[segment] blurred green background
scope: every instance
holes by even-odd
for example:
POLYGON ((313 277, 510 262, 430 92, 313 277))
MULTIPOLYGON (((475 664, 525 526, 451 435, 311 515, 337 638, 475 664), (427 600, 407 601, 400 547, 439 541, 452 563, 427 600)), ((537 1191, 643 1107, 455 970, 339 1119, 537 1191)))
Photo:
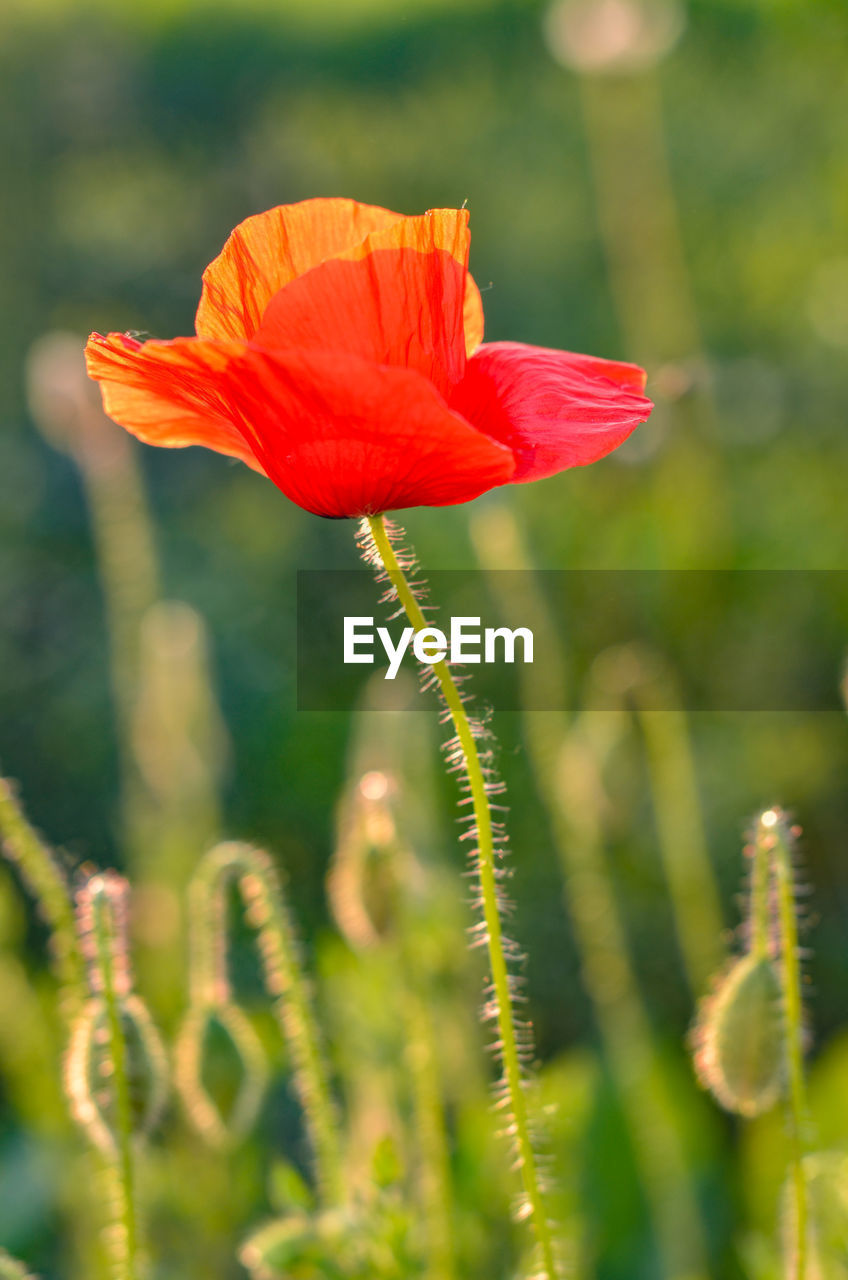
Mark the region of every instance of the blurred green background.
MULTIPOLYGON (((249 470, 205 451, 125 450, 101 423, 83 441, 75 364, 39 342, 47 334, 130 329, 163 337, 191 333, 201 273, 238 220, 272 205, 316 195, 347 195, 407 212, 468 203, 473 237, 471 268, 483 291, 488 335, 638 360, 648 368, 656 415, 625 447, 597 466, 484 498, 470 508, 407 513, 404 523, 426 569, 498 565, 499 546, 540 568, 848 568, 846 392, 848 388, 848 13, 840 0, 697 0, 681 5, 614 0, 576 6, 478 0, 275 0, 135 3, 7 0, 0 16, 0 753, 38 827, 76 863, 115 864, 173 894, 205 842, 220 832, 257 841, 280 857, 312 967, 323 966, 331 1004, 349 979, 324 897, 336 796, 351 783, 355 717, 294 711, 294 571, 356 565, 352 526, 306 515, 249 470), (151 623, 135 625, 159 596, 192 607, 151 623)), ((530 1012, 554 1091, 562 1089, 576 1223, 588 1273, 609 1280, 666 1274, 617 1094, 609 1042, 583 975, 586 947, 573 923, 576 874, 539 780, 526 716, 494 713, 500 765, 510 789, 516 936, 528 949, 530 1012)), ((666 1058, 713 1276, 773 1275, 775 1124, 741 1132, 693 1085, 683 1043, 694 1005, 665 878, 640 719, 629 714, 605 764, 602 854, 651 1038, 666 1058)), ((690 727, 706 842, 726 927, 736 925, 742 828, 759 806, 782 802, 801 820, 814 930, 808 967, 826 1146, 845 1139, 848 733, 839 715, 692 716, 690 727)), ((29 1113, 12 1085, 2 1096, 0 1240, 52 1277, 69 1276, 53 1123, 36 1097, 29 1113)), ((290 1098, 276 1104, 246 1163, 231 1238, 267 1213, 262 1169, 293 1123, 290 1098)), ((157 914, 168 896, 141 913, 139 980, 167 1028, 180 1011, 178 984, 157 970, 157 914)), ((450 785, 438 783, 425 851, 447 877, 460 872, 450 785)), ((27 983, 43 987, 43 935, 6 887, 9 947, 18 949, 27 983)), ((684 848, 701 819, 681 799, 672 772, 669 846, 684 848)), ((508 1252, 495 1269, 475 1235, 462 1274, 512 1275, 508 1252)), ((161 954, 179 955, 179 925, 165 921, 161 954)), ((181 1262, 161 1275, 240 1274, 181 1262)), ((465 1137, 472 1164, 488 1139, 465 1137)), ((188 1245, 161 1229, 176 1258, 188 1245)), ((476 1185, 468 1203, 490 1203, 476 1185)))

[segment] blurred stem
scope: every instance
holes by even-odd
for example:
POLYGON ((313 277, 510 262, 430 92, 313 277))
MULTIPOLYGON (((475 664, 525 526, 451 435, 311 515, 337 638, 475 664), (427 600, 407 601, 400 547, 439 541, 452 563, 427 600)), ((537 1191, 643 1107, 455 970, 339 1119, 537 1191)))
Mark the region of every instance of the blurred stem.
POLYGON ((805 1280, 807 1256, 807 1197, 804 1170, 804 1128, 807 1114, 806 1095, 803 1068, 803 1022, 800 961, 791 850, 783 815, 769 809, 760 820, 760 841, 772 850, 780 939, 780 969, 785 1020, 788 1087, 788 1113, 791 1168, 790 1176, 795 1226, 795 1251, 790 1274, 791 1280, 805 1280))
MULTIPOLYGON (((656 505, 664 535, 661 552, 666 561, 671 546, 680 565, 714 564, 729 551, 729 520, 720 459, 709 438, 716 416, 684 249, 675 194, 668 159, 659 79, 654 71, 635 74, 578 76, 578 81, 600 229, 614 302, 628 355, 656 374, 670 375, 656 378, 657 399, 666 395, 666 413, 674 413, 675 438, 664 450, 662 465, 656 468, 656 505)), ((653 430, 659 429, 663 418, 659 410, 653 430)))
MULTIPOLYGON (((397 1000, 405 1030, 404 1061, 407 1069, 412 1136, 416 1159, 415 1181, 420 1207, 418 1230, 427 1280, 455 1280, 454 1188, 445 1107, 441 1048, 435 1013, 442 1005, 444 975, 432 949, 436 936, 431 931, 445 905, 442 897, 431 897, 431 870, 417 854, 432 844, 433 801, 432 792, 433 744, 428 722, 412 724, 407 712, 383 710, 377 717, 361 711, 354 720, 348 765, 348 778, 338 810, 336 842, 327 884, 331 907, 344 937, 361 959, 362 977, 367 983, 367 965, 376 950, 397 983, 397 1000), (375 873, 381 905, 375 910, 369 891, 369 876, 375 873)), ((368 684, 366 706, 373 711, 379 699, 377 673, 368 684)), ((360 1062, 355 1077, 365 1074, 377 1085, 377 1074, 370 1061, 360 1062)), ((454 1063, 451 1079, 464 1070, 454 1063)), ((355 995, 344 1004, 357 1005, 355 995)), ((410 693, 417 688, 410 676, 410 693)))
MULTIPOLYGON (((441 661, 432 668, 456 732, 473 806, 478 844, 478 875, 492 983, 497 1009, 497 1022, 500 1040, 499 1047, 522 1181, 530 1217, 540 1251, 544 1278, 554 1280, 558 1276, 552 1236, 530 1134, 525 1093, 515 1026, 509 974, 505 955, 497 889, 492 819, 483 770, 470 721, 447 662, 441 661)), ((367 517, 367 523, 382 565, 415 632, 423 630, 427 623, 390 541, 383 516, 367 517)))
POLYGON ((117 928, 110 901, 104 899, 92 903, 92 930, 96 956, 96 965, 106 1017, 110 1046, 108 1057, 112 1068, 111 1083, 115 1099, 115 1123, 114 1134, 116 1150, 115 1173, 120 1204, 114 1225, 123 1235, 114 1251, 117 1280, 137 1280, 138 1231, 135 1204, 135 1185, 132 1140, 132 1116, 127 1067, 127 1049, 121 1017, 121 1004, 116 981, 116 950, 117 928))
POLYGON ((131 743, 133 804, 127 814, 138 900, 134 920, 143 991, 165 1026, 174 1024, 182 1011, 182 994, 172 980, 174 971, 182 965, 185 928, 183 890, 195 870, 198 853, 221 837, 218 786, 226 757, 227 739, 209 671, 205 626, 200 615, 180 601, 159 601, 142 617, 138 642, 138 669, 134 685, 133 728, 131 743))
MULTIPOLYGON (((315 1164, 316 1178, 324 1204, 342 1204, 345 1190, 338 1122, 306 974, 302 967, 297 940, 278 875, 270 858, 261 850, 234 841, 218 845, 202 861, 198 876, 207 879, 220 896, 231 878, 237 880, 250 923, 256 927, 266 989, 273 1000, 275 1014, 292 1059, 294 1083, 303 1112, 315 1164)), ((218 907, 220 929, 225 927, 222 899, 218 907)))
POLYGON ((565 909, 573 927, 583 981, 591 1001, 603 1048, 620 1102, 656 1237, 664 1274, 670 1277, 704 1277, 708 1271, 704 1233, 686 1156, 677 1128, 667 1085, 629 951, 626 932, 604 848, 603 817, 606 799, 602 777, 606 761, 627 733, 628 716, 621 706, 593 716, 587 712, 571 727, 565 712, 567 659, 545 597, 538 587, 517 521, 504 503, 474 513, 471 530, 475 550, 497 593, 508 625, 530 625, 535 634, 548 637, 543 649, 553 655, 550 664, 521 668, 524 706, 548 706, 550 710, 521 712, 528 752, 563 873, 565 909), (503 569, 511 570, 510 591, 498 590, 503 569))
POLYGON ((405 1007, 407 1030, 407 1051, 421 1167, 421 1189, 429 1280, 453 1280, 455 1273, 452 1238, 450 1165, 439 1080, 434 1030, 429 1009, 419 993, 408 955, 405 960, 408 976, 405 1007))
POLYGON ((392 861, 393 891, 399 923, 397 949, 402 981, 404 1018, 406 1030, 406 1057, 410 1079, 415 1130, 418 1148, 419 1174, 427 1280, 453 1280, 456 1275, 452 1213, 453 1194, 449 1151, 442 1094, 437 1038, 429 996, 434 996, 433 982, 427 983, 427 970, 422 967, 416 916, 412 910, 410 886, 394 823, 390 818, 392 835, 387 851, 392 861))
POLYGON ((453 1280, 456 1274, 452 1207, 453 1195, 449 1148, 442 1093, 437 1035, 430 1001, 435 995, 433 980, 427 983, 428 972, 422 968, 415 917, 411 909, 409 881, 399 864, 399 849, 394 847, 396 873, 395 888, 399 912, 399 957, 403 980, 407 1047, 406 1051, 411 1087, 420 1172, 419 1181, 423 1212, 428 1280, 453 1280))
POLYGON ((133 442, 106 420, 101 410, 87 404, 82 411, 79 438, 72 452, 81 474, 90 517, 103 598, 109 645, 109 664, 121 766, 121 816, 130 866, 141 873, 135 878, 143 885, 149 878, 143 858, 148 852, 144 819, 149 802, 132 746, 140 669, 141 620, 159 597, 159 577, 150 512, 133 442))
POLYGON ((111 673, 119 723, 121 749, 124 754, 124 786, 130 789, 124 800, 129 805, 128 820, 132 820, 135 768, 131 746, 139 662, 139 637, 142 618, 158 597, 158 571, 150 519, 143 483, 131 440, 111 431, 105 448, 100 433, 93 429, 75 455, 83 477, 90 512, 101 577, 110 642, 111 673))
POLYGON ((305 979, 296 961, 290 923, 280 894, 272 891, 267 926, 261 929, 268 976, 285 973, 285 988, 276 1001, 278 1015, 296 1065, 296 1079, 306 1114, 316 1166, 318 1183, 327 1202, 336 1205, 344 1200, 344 1183, 336 1117, 319 1042, 319 1035, 305 979))
POLYGON ((650 71, 616 76, 580 75, 578 79, 601 232, 619 318, 630 353, 639 361, 689 360, 700 351, 701 341, 689 280, 666 149, 658 76, 650 71))
POLYGON ((70 1022, 85 999, 85 971, 75 925, 74 913, 67 880, 54 855, 27 820, 9 781, 0 777, 0 844, 9 861, 17 867, 26 887, 35 899, 41 915, 51 932, 51 944, 58 978, 64 989, 65 1014, 70 1022))
POLYGON ((706 842, 688 723, 669 674, 660 673, 664 707, 645 709, 643 686, 635 689, 637 719, 645 741, 649 776, 661 855, 672 904, 677 938, 691 992, 696 995, 706 988, 711 975, 720 966, 724 927, 717 888, 706 842))
POLYGON ((621 1104, 654 1227, 664 1275, 674 1278, 708 1275, 703 1226, 664 1071, 630 957, 626 933, 604 850, 602 815, 605 800, 602 777, 603 765, 626 731, 626 712, 615 712, 584 713, 563 744, 558 767, 548 776, 546 791, 567 883, 569 906, 581 958, 582 971, 621 1104))

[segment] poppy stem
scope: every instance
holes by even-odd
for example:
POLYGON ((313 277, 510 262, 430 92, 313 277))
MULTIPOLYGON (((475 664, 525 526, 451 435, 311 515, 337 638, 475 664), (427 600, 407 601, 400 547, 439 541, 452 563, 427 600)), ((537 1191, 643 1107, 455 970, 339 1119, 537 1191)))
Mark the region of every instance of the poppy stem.
MULTIPOLYGON (((532 1223, 539 1249, 541 1268, 539 1280, 556 1280, 560 1273, 556 1263, 552 1230, 548 1220, 539 1171, 531 1137, 522 1060, 526 1046, 519 1046, 514 1016, 511 975, 507 964, 497 884, 494 830, 486 778, 469 716, 447 661, 434 663, 432 669, 456 733, 458 751, 468 784, 476 827, 478 880, 492 984, 493 1006, 499 1037, 497 1046, 503 1070, 503 1096, 510 1109, 508 1130, 513 1137, 524 1194, 526 1216, 532 1223)), ((408 579, 396 555, 382 515, 367 518, 367 525, 380 563, 416 634, 428 625, 408 579)))
POLYGON ((39 913, 50 930, 50 948, 54 965, 61 987, 61 1011, 66 1021, 72 1024, 87 996, 83 961, 77 937, 70 889, 67 878, 57 858, 31 825, 16 794, 15 785, 8 779, 0 777, 0 851, 16 869, 25 887, 36 901, 39 913))
POLYGON ((790 1151, 789 1193, 794 1230, 789 1234, 793 1245, 787 1274, 791 1280, 804 1280, 807 1268, 808 1240, 808 1210, 806 1180, 804 1164, 805 1144, 804 1136, 807 1117, 806 1093, 803 1068, 803 1012, 801 992, 801 971, 792 851, 793 836, 783 812, 771 808, 760 816, 756 845, 771 854, 776 900, 785 1039, 787 1087, 787 1115, 790 1151))
MULTIPOLYGON (((236 885, 246 911, 246 919, 255 929, 265 988, 271 997, 276 1018, 291 1057, 294 1087, 300 1102, 311 1147, 319 1195, 324 1205, 338 1205, 344 1202, 343 1160, 337 1117, 310 989, 286 900, 283 882, 268 854, 241 842, 222 842, 205 855, 193 880, 192 899, 197 924, 208 936, 196 953, 201 969, 206 968, 205 985, 217 991, 221 1008, 234 1008, 229 999, 226 965, 227 893, 231 884, 236 885)), ((257 1068, 244 1058, 245 1070, 253 1072, 257 1068)), ((262 1059, 257 1052, 255 1062, 262 1073, 262 1059)))
POLYGON ((106 1059, 113 1096, 114 1117, 110 1131, 114 1149, 109 1158, 108 1170, 113 1182, 113 1220, 109 1232, 116 1280, 137 1280, 139 1273, 135 1164, 133 1144, 133 1122, 128 1053, 123 1007, 129 979, 120 915, 124 907, 124 893, 129 887, 124 880, 94 876, 79 894, 78 901, 81 921, 90 919, 90 979, 93 991, 99 995, 105 1016, 106 1059))

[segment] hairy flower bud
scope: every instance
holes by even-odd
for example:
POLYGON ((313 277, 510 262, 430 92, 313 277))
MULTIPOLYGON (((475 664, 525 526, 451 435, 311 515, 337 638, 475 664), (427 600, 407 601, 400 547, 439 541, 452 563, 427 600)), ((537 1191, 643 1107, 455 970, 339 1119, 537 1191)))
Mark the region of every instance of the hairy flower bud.
POLYGON ((726 1109, 747 1117, 754 1116, 772 1107, 780 1096, 783 1080, 783 1048, 780 1003, 781 998, 780 979, 774 963, 767 957, 746 955, 733 963, 723 976, 712 995, 703 1002, 693 1033, 696 1071, 700 1081, 726 1109))
MULTIPOLYGON (((105 1002, 96 996, 80 1015, 74 1026, 65 1063, 65 1087, 74 1117, 94 1145, 108 1156, 113 1156, 118 1148, 115 1085, 115 1067, 105 1002)), ((126 1054, 125 1069, 129 1094, 131 1127, 134 1134, 148 1134, 159 1121, 168 1094, 168 1065, 160 1036, 144 1004, 133 994, 119 1000, 119 1013, 126 1054)))

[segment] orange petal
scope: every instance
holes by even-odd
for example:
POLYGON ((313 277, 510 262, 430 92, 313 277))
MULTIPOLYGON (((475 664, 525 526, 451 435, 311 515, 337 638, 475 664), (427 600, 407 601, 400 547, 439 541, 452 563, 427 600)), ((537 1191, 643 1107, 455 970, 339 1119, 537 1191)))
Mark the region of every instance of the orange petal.
POLYGON ((271 301, 252 344, 280 353, 295 348, 354 354, 375 364, 412 368, 430 378, 444 395, 463 377, 466 360, 463 320, 466 270, 464 262, 468 239, 466 213, 447 211, 403 220, 385 231, 367 237, 359 249, 320 265, 283 288, 271 301))
POLYGON ((279 206, 244 220, 231 234, 219 256, 206 268, 195 327, 199 337, 244 340, 252 337, 271 298, 287 283, 324 261, 360 245, 368 234, 403 219, 400 214, 345 198, 315 198, 295 204, 279 206))
POLYGON ((464 325, 467 355, 471 356, 478 346, 482 343, 484 335, 484 317, 482 301, 479 289, 469 272, 466 277, 464 307, 464 325))
POLYGON ((86 362, 89 376, 100 382, 105 412, 115 421, 147 444, 176 447, 198 444, 239 459, 260 472, 264 471, 249 443, 234 424, 232 413, 224 396, 222 380, 230 360, 239 347, 189 338, 141 343, 127 335, 113 333, 106 336, 92 334, 86 346, 86 362))
POLYGON ((468 228, 469 215, 467 210, 437 209, 420 216, 407 217, 369 234, 363 242, 339 255, 346 258, 359 259, 383 249, 409 249, 425 253, 439 248, 454 257, 465 273, 464 298, 464 319, 466 352, 470 355, 482 341, 484 329, 482 300, 477 286, 467 271, 470 242, 470 234, 468 228))
MULTIPOLYGON (((389 210, 343 198, 317 198, 290 205, 283 205, 246 219, 232 232, 219 256, 206 268, 196 319, 197 335, 206 338, 249 340, 255 332, 272 297, 288 283, 328 259, 342 256, 359 258, 378 247, 412 247, 415 233, 401 232, 387 242, 364 244, 366 238, 404 222, 421 223, 422 218, 408 218, 389 210)), ((434 218, 442 234, 438 246, 454 252, 463 267, 468 263, 467 212, 459 219, 462 230, 457 236, 457 211, 444 210, 423 216, 434 218)), ((469 355, 483 339, 483 314, 479 291, 471 278, 467 276, 465 306, 466 345, 469 355)))
POLYGON ((470 240, 468 226, 469 216, 467 210, 435 209, 421 215, 399 217, 393 222, 366 235, 362 241, 340 252, 334 256, 354 260, 360 260, 379 250, 396 249, 409 249, 424 253, 439 249, 444 250, 456 259, 462 268, 467 269, 470 240))
POLYGON ((352 247, 337 256, 357 260, 384 249, 410 249, 419 252, 430 252, 434 249, 446 251, 457 261, 465 273, 464 296, 464 320, 466 349, 469 356, 483 340, 484 327, 482 301, 479 290, 467 270, 470 244, 469 215, 467 210, 437 209, 420 216, 404 217, 369 234, 361 244, 352 247))

